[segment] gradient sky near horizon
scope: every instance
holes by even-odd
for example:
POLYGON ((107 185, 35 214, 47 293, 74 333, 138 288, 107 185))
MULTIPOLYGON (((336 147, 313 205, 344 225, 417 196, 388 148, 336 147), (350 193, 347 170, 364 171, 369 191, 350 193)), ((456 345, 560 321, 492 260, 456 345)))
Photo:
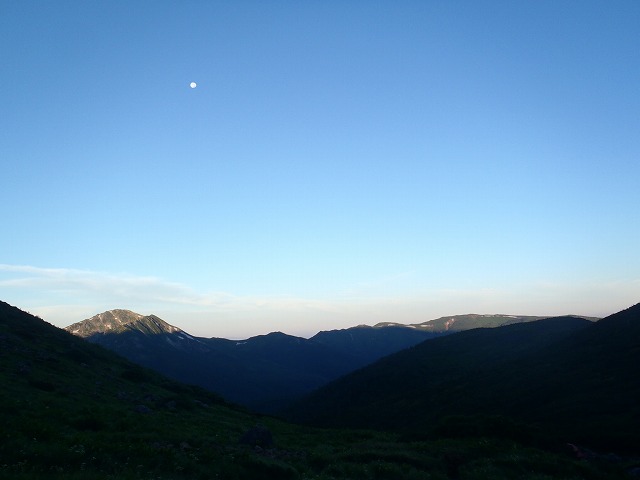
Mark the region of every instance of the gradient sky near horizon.
POLYGON ((0 210, 3 227, 0 239, 0 298, 62 327, 115 307, 155 314, 195 335, 241 338, 277 330, 308 337, 319 330, 388 321, 416 323, 446 315, 473 313, 609 315, 640 300, 640 1, 271 1, 0 1, 0 210))

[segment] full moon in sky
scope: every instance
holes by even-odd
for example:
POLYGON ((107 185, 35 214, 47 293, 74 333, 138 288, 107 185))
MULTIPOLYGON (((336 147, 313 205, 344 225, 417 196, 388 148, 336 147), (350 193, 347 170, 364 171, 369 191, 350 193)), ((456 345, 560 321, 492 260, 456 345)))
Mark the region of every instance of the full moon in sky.
POLYGON ((196 82, 192 82, 191 81, 190 86, 192 89, 196 88, 197 85, 196 82))

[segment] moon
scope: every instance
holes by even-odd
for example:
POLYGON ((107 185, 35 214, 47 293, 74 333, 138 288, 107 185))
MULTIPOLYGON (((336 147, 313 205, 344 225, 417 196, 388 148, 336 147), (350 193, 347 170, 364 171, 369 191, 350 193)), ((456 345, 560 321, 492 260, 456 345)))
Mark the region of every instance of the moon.
POLYGON ((193 89, 197 87, 197 86, 196 82, 191 82, 189 86, 193 89))

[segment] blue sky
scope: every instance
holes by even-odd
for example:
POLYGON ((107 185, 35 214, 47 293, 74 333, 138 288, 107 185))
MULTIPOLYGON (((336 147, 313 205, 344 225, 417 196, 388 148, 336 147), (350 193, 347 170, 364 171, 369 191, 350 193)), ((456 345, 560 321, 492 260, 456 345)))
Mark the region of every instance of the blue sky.
POLYGON ((144 314, 154 313, 193 334, 239 338, 276 330, 307 336, 320 330, 381 321, 419 322, 449 314, 478 313, 607 315, 640 301, 640 4, 636 1, 448 1, 346 2, 70 1, 60 2, 0 2, 0 151, 2 179, 0 202, 4 234, 0 239, 0 298, 62 327, 110 308, 128 308, 144 314))

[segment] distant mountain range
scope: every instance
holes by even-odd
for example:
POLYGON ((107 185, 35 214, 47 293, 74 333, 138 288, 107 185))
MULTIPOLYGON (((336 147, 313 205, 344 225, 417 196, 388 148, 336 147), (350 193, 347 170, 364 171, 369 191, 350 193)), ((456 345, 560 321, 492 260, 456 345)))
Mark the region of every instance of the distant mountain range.
POLYGON ((489 329, 475 329, 432 340, 383 358, 375 363, 328 384, 295 405, 289 412, 288 419, 323 426, 376 428, 398 430, 413 435, 456 433, 464 436, 488 427, 487 434, 495 434, 496 424, 487 427, 487 417, 503 416, 558 433, 574 441, 609 448, 640 451, 640 374, 640 304, 596 322, 574 317, 559 317, 489 329))
POLYGON ((364 325, 340 330, 323 331, 308 339, 292 336, 277 332, 237 341, 225 339, 195 337, 153 315, 146 316, 126 310, 111 310, 66 327, 67 331, 107 348, 139 364, 157 371, 179 381, 204 387, 219 394, 229 401, 243 405, 253 410, 272 413, 280 410, 294 400, 342 376, 388 355, 418 344, 426 340, 468 329, 534 321, 542 317, 503 315, 457 315, 411 325, 392 323, 382 323, 372 327, 364 325))

